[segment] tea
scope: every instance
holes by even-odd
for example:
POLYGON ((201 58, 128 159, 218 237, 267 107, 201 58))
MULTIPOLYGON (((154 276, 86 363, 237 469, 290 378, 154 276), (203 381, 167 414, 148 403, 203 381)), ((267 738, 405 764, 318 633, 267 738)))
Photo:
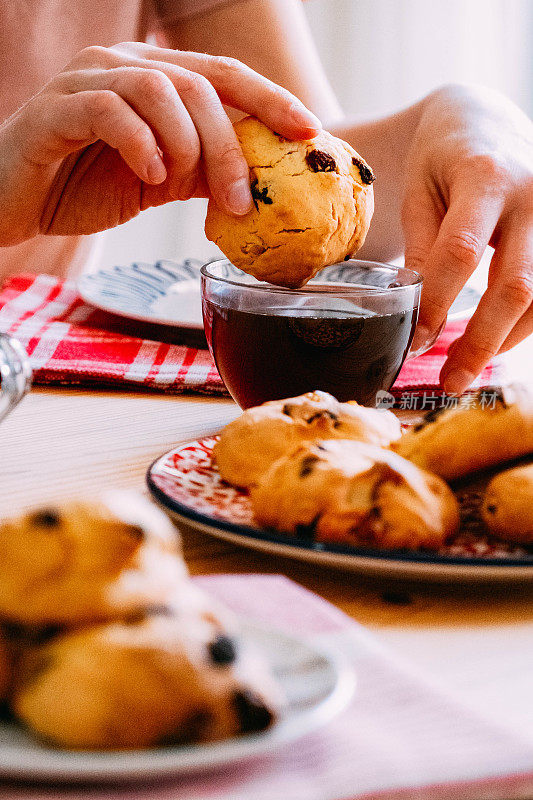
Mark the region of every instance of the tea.
POLYGON ((392 386, 407 354, 417 321, 417 308, 381 316, 364 309, 345 311, 311 308, 265 307, 255 310, 244 310, 217 305, 204 297, 204 316, 206 335, 218 369, 230 393, 243 409, 271 400, 294 396, 316 389, 327 391, 342 401, 353 399, 364 405, 375 405, 376 394, 380 389, 387 390, 392 386))

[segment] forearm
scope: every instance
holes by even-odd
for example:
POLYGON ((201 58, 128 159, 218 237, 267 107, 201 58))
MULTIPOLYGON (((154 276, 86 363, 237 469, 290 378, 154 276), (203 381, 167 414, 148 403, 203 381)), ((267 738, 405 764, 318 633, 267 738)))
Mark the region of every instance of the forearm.
POLYGON ((365 244, 360 252, 361 257, 379 260, 390 260, 402 254, 404 245, 401 224, 401 207, 406 181, 405 166, 410 146, 425 105, 426 98, 414 105, 380 120, 364 122, 352 122, 344 121, 333 128, 331 132, 346 140, 362 155, 372 168, 377 179, 374 184, 375 198, 375 213, 365 244))
POLYGON ((318 116, 326 127, 343 119, 343 113, 322 66, 306 19, 301 0, 245 0, 215 10, 201 16, 194 16, 160 32, 158 39, 164 46, 236 58, 261 74, 292 92, 311 110, 318 116))

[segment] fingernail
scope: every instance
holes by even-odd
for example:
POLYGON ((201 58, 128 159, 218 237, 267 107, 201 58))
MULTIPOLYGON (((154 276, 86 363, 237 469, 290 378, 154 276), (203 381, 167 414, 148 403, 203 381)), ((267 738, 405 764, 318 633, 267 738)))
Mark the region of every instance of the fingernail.
POLYGON ((411 347, 411 351, 415 351, 422 347, 425 343, 429 341, 431 333, 429 328, 425 326, 417 326, 413 339, 411 347))
POLYGON ((150 182, 157 184, 163 182, 167 175, 166 168, 161 158, 157 153, 152 159, 147 166, 147 177, 150 182))
POLYGON ((249 182, 245 179, 239 179, 231 185, 226 195, 227 203, 231 211, 238 215, 243 215, 249 212, 252 207, 252 199, 249 182))
POLYGON ((190 199, 195 193, 198 181, 197 180, 197 175, 194 173, 184 178, 180 186, 179 191, 179 200, 185 200, 190 199))
POLYGON ((290 113, 292 120, 297 124, 303 127, 308 127, 313 130, 320 131, 322 128, 322 124, 318 117, 304 106, 296 103, 291 106, 290 113))
POLYGON ((443 385, 444 391, 448 394, 460 394, 466 390, 474 380, 476 376, 468 370, 453 367, 446 375, 443 380, 443 385))

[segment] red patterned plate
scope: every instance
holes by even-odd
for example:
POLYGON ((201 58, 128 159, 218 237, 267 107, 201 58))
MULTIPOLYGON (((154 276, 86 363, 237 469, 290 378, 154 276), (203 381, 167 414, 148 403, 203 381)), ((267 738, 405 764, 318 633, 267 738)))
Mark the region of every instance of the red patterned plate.
POLYGON ((216 438, 209 437, 181 445, 160 457, 150 467, 147 474, 148 487, 157 502, 175 519, 199 530, 240 545, 280 555, 354 571, 438 580, 453 578, 463 580, 533 580, 533 552, 514 545, 492 541, 472 524, 472 509, 480 492, 467 490, 458 494, 462 507, 463 523, 460 534, 437 553, 417 551, 381 550, 305 541, 256 526, 247 492, 233 488, 224 482, 211 462, 211 454, 216 438))

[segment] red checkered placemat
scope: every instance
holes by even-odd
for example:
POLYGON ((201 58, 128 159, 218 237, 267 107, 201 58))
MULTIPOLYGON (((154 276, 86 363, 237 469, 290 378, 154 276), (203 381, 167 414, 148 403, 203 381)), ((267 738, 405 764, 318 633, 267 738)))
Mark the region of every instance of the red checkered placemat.
POLYGON ((122 386, 173 392, 192 391, 207 393, 226 394, 225 387, 207 350, 155 340, 156 327, 129 322, 86 305, 79 296, 73 282, 64 282, 47 275, 21 274, 8 279, 0 293, 0 330, 11 334, 21 341, 27 349, 34 372, 34 383, 42 384, 122 386), (142 338, 138 335, 124 334, 125 329, 137 333, 140 329, 151 332, 152 338, 142 338))
MULTIPOLYGON (((123 386, 179 393, 185 391, 213 394, 226 394, 226 390, 207 349, 159 340, 155 328, 121 319, 88 306, 79 298, 74 282, 63 282, 49 275, 20 274, 7 280, 0 293, 0 331, 7 332, 19 339, 26 347, 34 370, 34 382, 40 384, 123 386)), ((404 364, 393 391, 397 399, 407 404, 406 396, 437 391, 439 373, 449 345, 464 329, 466 322, 449 323, 433 350, 404 364)), ((494 364, 485 369, 476 383, 486 385, 505 382, 501 364, 494 364)))

